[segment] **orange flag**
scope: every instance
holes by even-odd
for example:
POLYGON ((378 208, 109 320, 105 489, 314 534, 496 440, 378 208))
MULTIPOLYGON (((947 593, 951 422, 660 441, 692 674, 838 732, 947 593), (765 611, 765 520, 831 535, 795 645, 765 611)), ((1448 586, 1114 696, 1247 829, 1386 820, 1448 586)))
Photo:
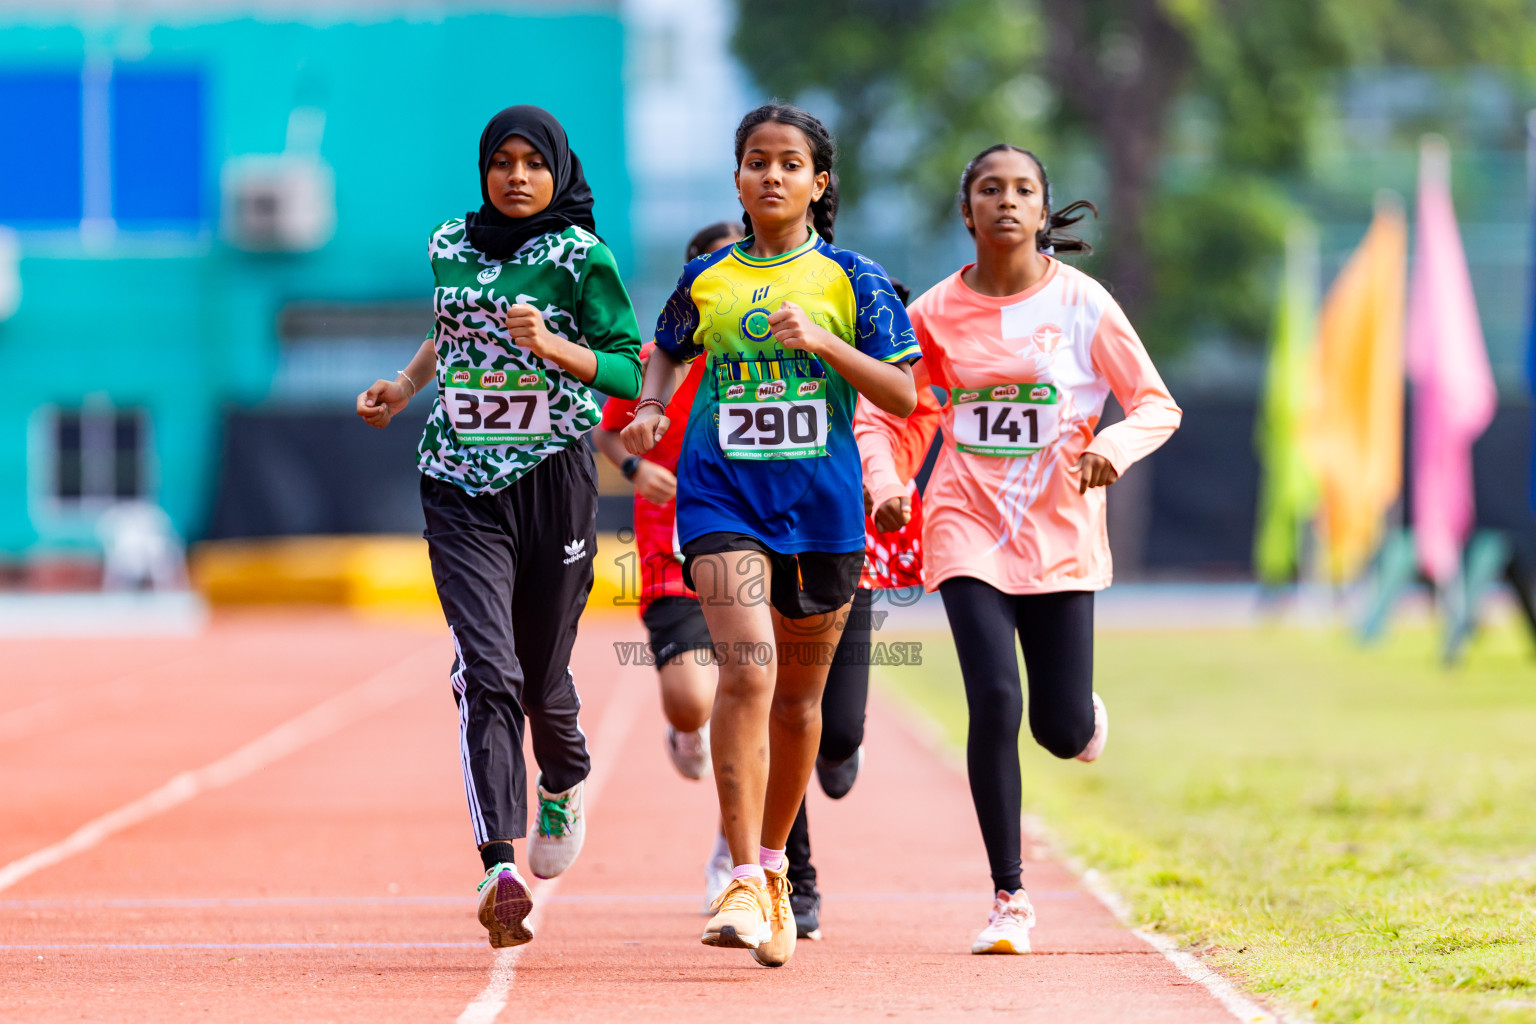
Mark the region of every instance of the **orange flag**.
POLYGON ((1311 422, 1307 447, 1321 487, 1318 526, 1325 568, 1333 582, 1354 580, 1380 544, 1387 513, 1400 494, 1403 441, 1403 314, 1407 253, 1406 221, 1399 200, 1382 198, 1365 237, 1332 284, 1319 315, 1311 422))

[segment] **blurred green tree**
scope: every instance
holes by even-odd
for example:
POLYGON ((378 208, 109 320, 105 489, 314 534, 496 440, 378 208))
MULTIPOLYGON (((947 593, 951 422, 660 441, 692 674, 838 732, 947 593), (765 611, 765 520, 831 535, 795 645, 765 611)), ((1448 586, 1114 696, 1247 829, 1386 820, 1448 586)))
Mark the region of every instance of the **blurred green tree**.
POLYGON ((1266 332, 1275 267, 1290 207, 1283 182, 1306 163, 1310 137, 1344 71, 1393 64, 1451 68, 1477 64, 1517 69, 1536 68, 1536 0, 785 0, 740 0, 733 48, 760 86, 776 95, 835 108, 842 184, 849 202, 885 185, 932 197, 934 219, 953 215, 953 189, 963 162, 984 146, 1007 138, 1043 152, 1087 150, 1102 170, 1106 216, 1093 268, 1146 326, 1149 344, 1167 352, 1201 328, 1214 328, 1260 345, 1266 332), (1169 173, 1166 158, 1175 126, 1181 128, 1179 174, 1169 173))

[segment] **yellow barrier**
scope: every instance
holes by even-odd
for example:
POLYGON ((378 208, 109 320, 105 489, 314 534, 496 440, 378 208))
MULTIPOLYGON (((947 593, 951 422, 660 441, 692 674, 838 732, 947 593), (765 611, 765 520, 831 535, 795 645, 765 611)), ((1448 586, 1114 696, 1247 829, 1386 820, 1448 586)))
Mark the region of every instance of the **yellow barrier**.
POLYGON ((625 530, 622 535, 624 540, 613 533, 599 533, 594 563, 594 584, 587 603, 585 614, 616 614, 638 618, 637 566, 638 562, 632 531, 625 530))
MULTIPOLYGON (((195 586, 216 605, 326 604, 389 612, 439 612, 425 541, 415 536, 317 536, 204 542, 193 547, 190 572, 195 586)), ((633 546, 610 534, 600 534, 594 560, 594 586, 587 605, 588 612, 635 615, 633 546)))

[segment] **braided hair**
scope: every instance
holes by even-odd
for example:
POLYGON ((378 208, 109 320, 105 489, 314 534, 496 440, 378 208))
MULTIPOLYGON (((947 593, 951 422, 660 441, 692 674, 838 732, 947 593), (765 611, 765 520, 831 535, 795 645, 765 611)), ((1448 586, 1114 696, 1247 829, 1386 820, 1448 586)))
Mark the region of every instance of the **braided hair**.
MULTIPOLYGON (((830 182, 820 197, 810 205, 813 229, 830 244, 834 239, 834 228, 839 202, 837 179, 833 167, 836 152, 835 141, 826 127, 818 118, 793 105, 770 103, 756 108, 744 116, 736 130, 734 151, 737 167, 741 164, 747 141, 754 130, 765 123, 778 123, 800 130, 809 144, 813 173, 827 172, 830 182)), ((742 219, 747 235, 753 233, 750 216, 744 213, 742 219)))

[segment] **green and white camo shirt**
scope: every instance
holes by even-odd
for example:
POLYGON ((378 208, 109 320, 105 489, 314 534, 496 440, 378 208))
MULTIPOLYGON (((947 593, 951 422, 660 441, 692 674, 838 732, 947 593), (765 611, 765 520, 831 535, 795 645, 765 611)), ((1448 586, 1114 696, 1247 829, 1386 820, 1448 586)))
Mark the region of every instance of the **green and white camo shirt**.
POLYGON ((429 255, 435 278, 433 338, 437 354, 438 392, 418 448, 420 472, 457 485, 471 495, 494 493, 510 485, 546 457, 577 442, 600 421, 600 410, 592 389, 628 399, 639 395, 639 325, 610 250, 593 234, 574 226, 530 240, 508 261, 494 260, 472 247, 462 217, 445 222, 430 234, 429 255), (550 439, 526 444, 465 444, 456 437, 443 401, 444 374, 448 366, 513 371, 544 370, 549 385, 550 439), (538 358, 508 340, 504 322, 510 305, 526 302, 539 310, 550 332, 590 347, 597 356, 598 370, 591 387, 553 363, 538 358))

